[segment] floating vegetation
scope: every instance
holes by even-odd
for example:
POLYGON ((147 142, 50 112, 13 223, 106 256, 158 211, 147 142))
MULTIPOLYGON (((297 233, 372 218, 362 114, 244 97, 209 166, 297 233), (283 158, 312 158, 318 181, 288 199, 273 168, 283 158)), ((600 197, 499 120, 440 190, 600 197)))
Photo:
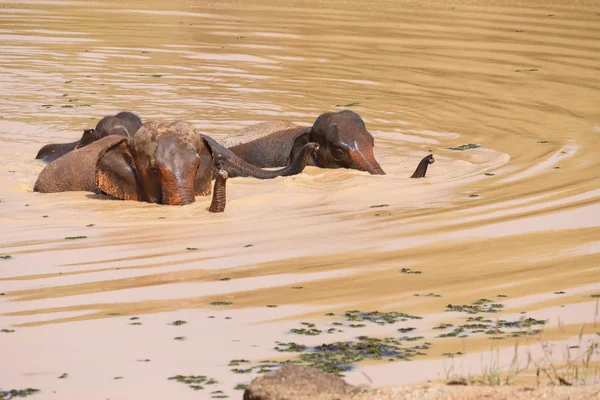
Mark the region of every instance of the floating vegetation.
POLYGON ((378 208, 387 207, 390 205, 388 204, 381 204, 377 205, 373 205, 369 207, 371 208, 378 208))
POLYGON ((344 315, 348 321, 356 322, 361 321, 368 321, 382 325, 386 324, 391 324, 395 323, 399 321, 405 321, 411 319, 422 319, 422 317, 407 314, 399 312, 381 312, 377 311, 371 312, 361 312, 356 310, 345 311, 344 315))
POLYGON ((0 256, 0 259, 8 260, 14 258, 10 255, 2 255, 4 256, 0 256))
POLYGON ((451 150, 460 151, 468 150, 469 149, 473 149, 477 148, 481 146, 481 144, 476 144, 468 143, 470 144, 465 144, 455 147, 448 148, 451 150))
POLYGON ((228 366, 238 366, 241 364, 247 364, 251 362, 249 360, 241 359, 234 359, 229 362, 228 366))
POLYGON ((234 388, 234 390, 244 390, 250 385, 244 384, 237 384, 234 388))
POLYGON ((354 328, 359 328, 364 327, 367 325, 363 324, 350 324, 349 327, 354 328))
POLYGON ((59 379, 65 379, 69 376, 68 373, 63 373, 62 375, 57 378, 59 379))
POLYGON ((412 331, 416 329, 417 328, 412 327, 408 327, 406 328, 400 328, 397 330, 401 333, 407 333, 412 331))
POLYGON ((423 271, 416 271, 409 268, 402 268, 400 271, 400 273, 405 274, 412 275, 410 274, 418 275, 423 273, 423 271))
POLYGON ((6 391, 0 390, 0 400, 8 400, 13 399, 19 397, 23 398, 36 393, 40 391, 39 389, 27 388, 25 389, 17 390, 15 389, 6 391))
POLYGON ((200 249, 196 247, 195 247, 187 247, 186 250, 191 251, 195 251, 200 249))
POLYGON ((223 306, 232 305, 233 303, 233 302, 215 301, 215 302, 208 303, 213 306, 223 306))
POLYGON ((494 176, 497 174, 491 173, 489 173, 487 172, 483 174, 486 176, 494 176))
POLYGON ((337 342, 315 346, 311 351, 300 354, 299 359, 305 363, 327 372, 338 374, 351 370, 353 365, 358 362, 365 360, 379 360, 383 359, 394 360, 408 360, 417 355, 426 355, 419 350, 424 350, 429 348, 428 344, 420 346, 408 348, 401 347, 400 340, 392 338, 387 338, 381 339, 364 336, 359 336, 357 342, 337 342))
POLYGON ((514 71, 516 72, 535 72, 539 70, 537 69, 533 69, 534 68, 530 69, 518 69, 514 71))
POLYGON ((273 348, 276 350, 280 352, 302 352, 306 350, 307 348, 305 345, 299 344, 292 342, 286 343, 276 342, 277 345, 273 348))
POLYGON ((554 294, 564 294, 567 292, 561 291, 558 291, 554 292, 554 294))
POLYGON ((2 333, 11 333, 15 332, 15 330, 9 329, 3 329, 1 330, 0 331, 2 333))
POLYGON ((171 323, 170 324, 170 325, 179 326, 185 324, 187 324, 187 321, 183 320, 177 320, 171 323))
POLYGON ((204 375, 197 376, 191 375, 189 376, 179 375, 167 378, 170 380, 174 380, 177 382, 182 383, 187 385, 194 390, 202 390, 205 388, 201 385, 211 385, 216 384, 219 382, 204 375))
POLYGON ((596 293, 598 294, 593 294, 589 297, 594 298, 600 298, 600 293, 596 293))
POLYGON ((303 328, 299 328, 291 329, 291 332, 295 334, 312 336, 316 336, 322 334, 322 330, 317 329, 315 324, 304 322, 300 322, 302 323, 300 324, 304 326, 303 328))
POLYGON ((110 313, 106 315, 110 316, 119 316, 122 314, 118 313, 110 313))
POLYGON ((246 248, 252 247, 255 245, 251 244, 248 244, 243 247, 246 248))
POLYGON ((537 143, 541 144, 545 144, 550 143, 546 140, 542 140, 544 141, 538 141, 537 143))
POLYGON ((275 308, 279 306, 275 305, 266 305, 266 307, 271 308, 275 308))
POLYGON ((225 278, 220 278, 217 280, 222 281, 228 281, 232 279, 233 278, 227 277, 223 277, 225 278))
POLYGON ((441 295, 433 293, 428 293, 426 294, 413 294, 413 296, 420 297, 442 297, 441 295))
POLYGON ((66 237, 63 239, 68 240, 72 240, 85 239, 88 237, 86 236, 74 236, 70 237, 66 237))
POLYGON ((132 317, 128 319, 132 320, 138 320, 141 318, 137 317, 132 317))
POLYGON ((149 362, 152 360, 148 359, 138 359, 137 362, 149 362))
POLYGON ((327 313, 326 312, 325 316, 335 316, 335 314, 331 312, 327 313))
POLYGON ((295 286, 293 287, 292 288, 292 289, 296 289, 297 290, 305 288, 302 286, 295 286))
POLYGON ((158 74, 154 74, 150 76, 153 76, 151 77, 159 78, 163 76, 164 75, 158 74))
POLYGON ((86 225, 86 227, 93 227, 96 225, 94 224, 90 224, 86 225))
POLYGON ((471 198, 475 198, 480 196, 477 194, 470 194, 469 197, 471 198))
POLYGON ((467 334, 463 334, 465 330, 464 328, 460 327, 456 327, 453 331, 445 333, 443 333, 437 336, 437 338, 459 337, 465 337, 469 336, 467 334))
POLYGON ((406 274, 422 274, 422 271, 407 269, 409 268, 402 268, 400 271, 401 273, 406 274))
POLYGON ((140 322, 131 322, 133 323, 129 323, 129 325, 138 326, 144 325, 140 322))
POLYGON ((112 379, 116 380, 120 380, 124 378, 121 376, 117 376, 112 379))
POLYGON ((175 337, 174 340, 181 341, 185 341, 186 339, 186 337, 182 336, 178 336, 180 337, 175 337))
POLYGON ((498 295, 496 296, 500 298, 505 298, 509 296, 507 296, 502 294, 500 294, 498 295))
MULTIPOLYGON (((531 336, 541 334, 541 329, 528 329, 533 326, 546 324, 546 320, 538 320, 533 318, 521 319, 514 321, 500 320, 494 321, 480 317, 468 317, 467 323, 454 328, 452 331, 440 334, 437 338, 460 337, 467 337, 476 334, 483 334, 488 335, 490 340, 500 340, 512 337, 531 336), (527 328, 527 330, 522 329, 527 328)), ((441 330, 452 327, 452 324, 442 324, 432 329, 437 329, 441 330)))
POLYGON ((343 104, 344 105, 338 104, 334 106, 336 107, 352 107, 357 106, 361 103, 357 102, 351 102, 353 103, 343 104))
POLYGON ((480 299, 469 305, 456 305, 448 304, 446 307, 446 311, 450 311, 465 312, 470 314, 485 313, 495 313, 500 311, 504 306, 501 304, 495 303, 491 300, 487 299, 480 299))

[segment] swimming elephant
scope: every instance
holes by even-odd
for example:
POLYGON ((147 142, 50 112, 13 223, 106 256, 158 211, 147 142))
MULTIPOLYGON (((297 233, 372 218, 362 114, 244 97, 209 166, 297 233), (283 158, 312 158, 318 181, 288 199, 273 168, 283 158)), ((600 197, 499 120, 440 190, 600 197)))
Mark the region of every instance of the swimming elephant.
POLYGON ((365 126, 363 121, 359 115, 349 110, 321 114, 315 121, 312 127, 302 127, 286 121, 274 120, 248 127, 236 134, 228 136, 222 143, 245 161, 260 167, 279 167, 287 165, 297 157, 304 145, 310 142, 319 143, 319 150, 314 153, 308 164, 324 168, 347 168, 360 170, 379 175, 385 175, 384 171, 376 160, 373 153, 374 139, 365 126))
POLYGON ((69 143, 51 144, 46 145, 41 148, 35 158, 47 162, 51 162, 69 152, 79 148, 84 147, 106 136, 113 135, 132 137, 142 125, 141 118, 132 112, 124 111, 112 116, 106 116, 98 122, 95 129, 85 129, 80 139, 74 142, 69 143))
POLYGON ((318 150, 319 145, 315 143, 306 144, 291 164, 279 170, 263 170, 244 161, 209 137, 198 133, 192 125, 183 121, 177 121, 167 125, 155 120, 144 124, 132 139, 111 134, 89 145, 73 151, 52 162, 40 173, 33 189, 38 192, 88 191, 107 194, 119 199, 174 205, 184 205, 194 202, 196 195, 209 195, 211 191, 211 181, 214 175, 219 176, 215 185, 221 184, 221 189, 215 189, 213 201, 221 202, 223 209, 225 200, 224 182, 229 177, 244 176, 266 179, 297 174, 302 172, 313 152, 318 150))

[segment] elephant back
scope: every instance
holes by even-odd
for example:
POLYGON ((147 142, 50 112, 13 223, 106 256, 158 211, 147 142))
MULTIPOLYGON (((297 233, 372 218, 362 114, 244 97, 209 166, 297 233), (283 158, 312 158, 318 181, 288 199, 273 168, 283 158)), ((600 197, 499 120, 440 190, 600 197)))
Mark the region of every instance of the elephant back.
POLYGON ((246 127, 228 135, 220 141, 221 145, 228 148, 249 142, 269 135, 276 132, 287 130, 295 128, 299 128, 299 126, 288 121, 280 120, 271 120, 246 127))
POLYGON ((121 136, 111 135, 98 140, 87 146, 70 152, 48 164, 40 173, 34 187, 34 191, 45 193, 73 191, 87 191, 96 192, 95 175, 96 166, 99 158, 110 148, 127 139, 121 136))

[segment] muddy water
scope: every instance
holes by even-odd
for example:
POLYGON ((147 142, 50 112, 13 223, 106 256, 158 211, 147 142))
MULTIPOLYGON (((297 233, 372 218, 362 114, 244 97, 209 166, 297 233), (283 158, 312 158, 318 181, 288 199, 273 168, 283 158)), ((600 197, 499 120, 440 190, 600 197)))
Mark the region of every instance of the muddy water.
MULTIPOLYGON (((600 182, 598 163, 600 136, 600 3, 592 1, 550 2, 532 1, 518 7, 512 2, 381 1, 367 8, 352 1, 260 2, 170 2, 4 1, 0 1, 0 253, 13 258, 0 261, 0 327, 16 331, 1 334, 0 388, 36 387, 43 390, 37 397, 82 398, 210 397, 210 390, 199 393, 165 378, 178 374, 208 375, 220 381, 219 391, 239 397, 232 387, 257 375, 234 375, 226 364, 232 359, 282 358, 273 348, 275 340, 314 343, 350 339, 358 335, 393 335, 395 331, 365 328, 309 339, 286 334, 299 320, 326 321, 322 314, 350 309, 400 311, 423 316, 418 331, 434 342, 429 358, 465 348, 465 341, 433 339, 435 323, 465 320, 464 314, 444 312, 447 303, 466 304, 483 297, 504 300, 505 314, 549 318, 548 329, 564 320, 573 327, 549 337, 566 341, 581 330, 594 335, 598 310, 591 295, 600 291, 600 182), (184 119, 218 140, 249 124, 277 118, 309 126, 321 112, 351 108, 361 115, 376 139, 376 155, 387 176, 372 176, 356 171, 307 168, 302 175, 266 181, 238 178, 229 181, 226 213, 209 215, 207 197, 183 208, 115 201, 86 193, 32 194, 32 185, 44 165, 32 159, 43 144, 76 140, 84 128, 93 127, 102 116, 130 108, 146 119, 184 119), (431 150, 437 158, 424 180, 409 179, 419 160, 431 150), (448 148, 472 142, 482 147, 458 152, 448 148), (209 306, 214 300, 234 303, 225 307, 209 306), (129 326, 131 316, 138 316, 143 325, 129 326), (423 272, 419 274, 400 274, 401 267, 423 272), (167 324, 179 318, 189 323, 178 327, 167 324), (442 297, 416 297, 431 292, 442 297)), ((354 383, 368 383, 360 372, 367 372, 376 385, 436 378, 443 371, 440 360, 362 366, 347 376, 354 383)), ((471 351, 487 350, 491 342, 477 341, 471 351)))

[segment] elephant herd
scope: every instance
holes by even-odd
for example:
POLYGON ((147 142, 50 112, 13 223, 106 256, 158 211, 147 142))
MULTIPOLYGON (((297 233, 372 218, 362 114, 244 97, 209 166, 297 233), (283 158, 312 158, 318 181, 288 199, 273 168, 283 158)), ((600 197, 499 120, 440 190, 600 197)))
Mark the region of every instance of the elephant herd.
MULTIPOLYGON (((196 196, 211 195, 211 181, 215 181, 210 212, 223 212, 226 204, 226 179, 234 177, 250 177, 265 179, 298 174, 308 165, 324 168, 351 168, 379 175, 386 174, 373 155, 374 140, 359 115, 349 110, 321 114, 311 127, 302 127, 286 121, 275 120, 249 126, 226 138, 221 144, 210 137, 200 133, 189 123, 180 120, 169 124, 156 121, 143 122, 134 112, 123 111, 113 116, 107 116, 98 122, 95 129, 85 129, 80 139, 70 143, 50 144, 41 148, 35 158, 49 163, 40 173, 33 190, 42 193, 73 191, 86 191, 105 194, 120 199, 174 205, 184 205, 194 202, 196 196), (265 170, 276 166, 278 170, 265 170)), ((433 155, 428 155, 421 161, 411 178, 425 177, 428 164, 434 163, 433 155)))

